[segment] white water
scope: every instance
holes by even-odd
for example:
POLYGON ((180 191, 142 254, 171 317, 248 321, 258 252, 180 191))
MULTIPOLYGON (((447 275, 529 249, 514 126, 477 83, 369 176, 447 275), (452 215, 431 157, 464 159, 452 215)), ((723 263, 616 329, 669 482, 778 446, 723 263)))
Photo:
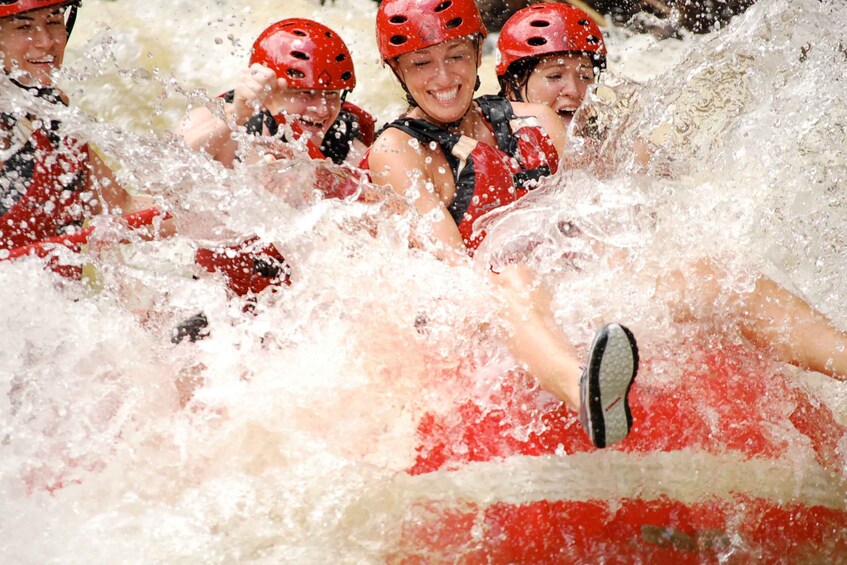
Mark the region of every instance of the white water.
MULTIPOLYGON (((279 13, 260 3, 164 1, 86 1, 71 43, 63 85, 80 108, 61 115, 113 159, 127 185, 153 192, 175 212, 182 236, 167 243, 135 246, 120 256, 94 257, 103 288, 100 292, 44 274, 35 262, 0 263, 1 347, 0 366, 0 556, 8 563, 380 562, 394 548, 413 499, 457 491, 468 500, 508 499, 513 488, 472 473, 457 486, 437 476, 417 483, 403 472, 414 463, 416 423, 423 412, 450 412, 457 398, 485 398, 512 363, 498 338, 475 329, 495 316, 480 269, 449 268, 407 247, 408 224, 388 220, 379 206, 308 200, 297 195, 313 173, 310 163, 278 164, 267 171, 226 171, 185 150, 167 134, 189 105, 228 89, 258 32, 275 19, 296 15, 319 18, 346 37, 356 60, 360 87, 352 97, 384 120, 403 110, 397 87, 376 61, 370 3, 342 0, 324 8, 302 1, 279 13), (192 280, 191 249, 201 241, 224 241, 238 233, 256 233, 278 243, 294 267, 295 284, 276 295, 261 297, 254 315, 246 315, 213 279, 192 280), (196 344, 170 345, 170 327, 201 309, 211 318, 211 337, 196 344), (470 390, 439 377, 470 356, 480 365, 476 389, 470 390), (181 409, 174 381, 195 374, 205 379, 189 406, 181 409), (276 195, 263 190, 256 179, 277 174, 276 195), (426 333, 414 329, 421 313, 427 315, 426 333), (60 480, 64 486, 50 494, 44 487, 60 480), (144 324, 131 310, 151 311, 144 324)), ((497 219, 481 256, 532 239, 543 241, 530 258, 557 291, 557 316, 582 349, 602 320, 622 319, 638 334, 644 356, 664 361, 638 379, 653 384, 682 378, 674 356, 681 339, 703 327, 675 327, 652 282, 657 274, 706 252, 734 267, 739 289, 761 268, 801 293, 843 326, 847 324, 844 254, 847 106, 845 87, 847 10, 837 0, 763 1, 727 29, 713 36, 661 43, 615 31, 610 36, 612 72, 645 83, 615 133, 620 139, 651 138, 672 178, 630 171, 625 155, 609 154, 615 175, 602 182, 584 172, 561 175, 547 191, 524 200, 513 214, 497 219), (604 261, 583 261, 580 272, 561 265, 561 251, 575 244, 553 229, 558 221, 574 219, 588 235, 629 249, 631 269, 606 269, 604 261)), ((845 387, 817 376, 789 372, 845 419, 845 387)), ((719 300, 704 326, 741 340, 719 300)), ((592 476, 591 461, 568 476, 568 495, 593 492, 585 479, 592 476)), ((816 474, 808 448, 797 447, 798 475, 816 474)), ((844 501, 839 487, 828 484, 809 500, 844 501)), ((535 467, 515 462, 501 473, 532 476, 535 467)), ((495 90, 489 60, 482 69, 484 92, 495 90)), ((644 476, 630 470, 636 490, 644 476)), ((779 492, 785 485, 775 482, 764 489, 779 492)), ((707 460, 703 472, 718 470, 707 460)))

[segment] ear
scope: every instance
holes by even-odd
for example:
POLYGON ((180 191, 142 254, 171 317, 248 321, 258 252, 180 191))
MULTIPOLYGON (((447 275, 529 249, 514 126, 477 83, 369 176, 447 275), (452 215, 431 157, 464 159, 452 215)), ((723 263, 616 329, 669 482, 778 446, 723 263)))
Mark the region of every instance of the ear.
POLYGON ((404 78, 400 71, 400 66, 398 62, 398 58, 392 58, 385 62, 385 65, 389 67, 395 76, 401 83, 405 83, 404 78))

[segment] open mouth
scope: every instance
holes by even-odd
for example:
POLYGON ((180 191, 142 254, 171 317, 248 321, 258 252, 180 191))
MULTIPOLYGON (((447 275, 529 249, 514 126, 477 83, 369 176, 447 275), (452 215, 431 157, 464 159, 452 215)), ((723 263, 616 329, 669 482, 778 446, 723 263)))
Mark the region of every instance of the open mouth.
POLYGON ((447 103, 451 102, 456 99, 462 86, 458 85, 448 89, 437 90, 429 90, 428 93, 433 97, 440 103, 447 103))
POLYGON ((325 125, 325 121, 319 121, 321 122, 313 121, 299 116, 298 120, 303 127, 310 130, 317 131, 322 131, 325 125))
POLYGON ((48 56, 41 57, 36 59, 26 59, 29 64, 40 66, 44 65, 51 66, 55 63, 55 56, 48 55, 48 56))

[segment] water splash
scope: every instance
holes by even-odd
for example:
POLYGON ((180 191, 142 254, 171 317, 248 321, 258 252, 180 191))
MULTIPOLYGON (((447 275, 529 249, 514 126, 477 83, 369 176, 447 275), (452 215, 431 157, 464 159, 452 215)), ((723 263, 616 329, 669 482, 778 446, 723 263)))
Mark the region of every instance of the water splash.
MULTIPOLYGON (((751 469, 770 474, 763 487, 771 496, 838 506, 843 488, 814 462, 814 451, 789 422, 777 385, 766 386, 766 416, 777 418, 772 437, 792 439, 788 466, 738 462, 728 471, 718 456, 665 456, 633 462, 622 453, 463 467, 459 472, 409 476, 420 450, 419 425, 427 415, 459 426, 469 404, 480 420, 505 414, 504 441, 521 441, 545 430, 553 404, 518 376, 502 342, 483 264, 522 255, 555 291, 557 318, 583 350, 600 320, 622 319, 634 328, 650 360, 639 379, 660 400, 685 376, 680 348, 709 332, 744 347, 722 297, 695 307, 706 321, 683 326, 673 322, 670 299, 656 289, 656 280, 709 254, 728 268, 727 287, 742 292, 762 269, 810 297, 819 308, 843 323, 842 261, 845 105, 843 83, 845 11, 837 2, 762 2, 720 33, 685 40, 679 62, 632 89, 628 105, 613 116, 604 178, 585 172, 562 173, 507 212, 491 216, 477 265, 449 268, 407 244, 415 219, 392 217, 387 205, 329 201, 299 190, 315 175, 315 165, 303 159, 227 170, 184 148, 167 133, 189 104, 206 103, 229 85, 212 82, 246 60, 247 40, 274 18, 268 7, 210 2, 200 14, 191 2, 147 2, 144 6, 88 1, 80 17, 111 18, 78 38, 63 81, 84 110, 54 109, 68 133, 83 134, 119 165, 122 183, 151 192, 175 214, 181 235, 166 243, 138 244, 85 257, 99 274, 100 291, 43 272, 36 260, 0 264, 3 354, 0 360, 0 464, 3 472, 0 555, 10 562, 33 563, 67 559, 90 562, 305 561, 376 562, 401 553, 408 524, 452 505, 474 509, 478 529, 458 556, 484 542, 482 505, 491 502, 592 495, 591 478, 598 468, 626 493, 656 494, 687 470, 720 474, 730 486, 747 485, 751 469), (293 267, 293 286, 258 298, 250 313, 192 263, 197 246, 231 242, 247 232, 276 243, 293 267), (210 318, 210 338, 196 343, 171 344, 173 324, 200 311, 210 318), (669 176, 659 177, 634 166, 626 144, 638 138, 649 140, 669 176), (514 413, 500 393, 512 387, 527 409, 514 413)), ((390 72, 378 69, 369 31, 351 41, 362 75, 380 81, 361 94, 366 106, 393 116, 390 72)), ((314 15, 342 29, 371 29, 370 13, 352 16, 349 2, 330 7, 299 3, 291 15, 314 15)), ((845 393, 810 376, 788 376, 823 392, 821 398, 844 413, 845 393)), ((682 406, 717 428, 722 414, 706 402, 682 406)), ((681 482, 673 496, 696 498, 703 484, 681 482)), ((1 100, 22 107, 35 102, 3 89, 1 100)), ((641 40, 621 36, 622 47, 641 40)), ((767 371, 783 370, 765 360, 767 371)))

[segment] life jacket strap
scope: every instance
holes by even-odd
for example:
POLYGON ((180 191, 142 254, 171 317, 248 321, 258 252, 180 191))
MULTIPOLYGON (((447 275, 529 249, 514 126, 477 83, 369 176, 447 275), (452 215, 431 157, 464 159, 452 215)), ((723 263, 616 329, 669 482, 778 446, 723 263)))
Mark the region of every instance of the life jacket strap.
POLYGON ((459 161, 459 162, 456 172, 456 178, 459 178, 467 163, 469 157, 478 144, 478 140, 462 135, 457 143, 452 147, 451 152, 459 161))

